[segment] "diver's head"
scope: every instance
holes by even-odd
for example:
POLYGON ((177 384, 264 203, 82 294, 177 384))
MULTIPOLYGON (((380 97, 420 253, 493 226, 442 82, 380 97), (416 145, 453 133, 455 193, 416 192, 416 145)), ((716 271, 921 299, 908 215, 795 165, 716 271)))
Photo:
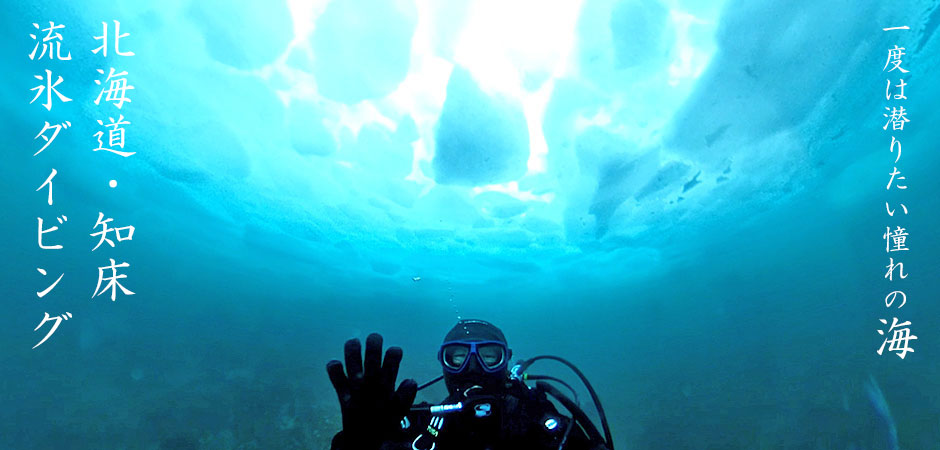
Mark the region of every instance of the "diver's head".
POLYGON ((460 320, 446 335, 437 356, 444 370, 443 376, 450 395, 460 393, 473 394, 465 391, 476 386, 482 387, 482 393, 494 394, 504 389, 508 382, 508 364, 512 353, 501 330, 485 320, 460 320))

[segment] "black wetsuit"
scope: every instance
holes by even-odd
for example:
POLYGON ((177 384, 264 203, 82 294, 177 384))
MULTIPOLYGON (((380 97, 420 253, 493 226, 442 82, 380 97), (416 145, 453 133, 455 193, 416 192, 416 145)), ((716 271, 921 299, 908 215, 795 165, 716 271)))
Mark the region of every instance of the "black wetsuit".
MULTIPOLYGON (((466 406, 463 411, 434 416, 428 410, 412 411, 402 423, 402 429, 399 436, 384 443, 381 448, 385 450, 411 450, 415 448, 422 450, 430 450, 433 444, 435 450, 527 450, 557 449, 563 438, 566 442, 564 450, 598 450, 606 448, 590 442, 583 430, 575 424, 564 438, 570 420, 559 413, 544 392, 517 382, 512 384, 501 398, 473 397, 463 400, 466 406)), ((343 431, 334 435, 331 450, 359 450, 345 447, 343 431)), ((442 403, 449 404, 459 401, 455 396, 450 396, 442 403)), ((416 407, 431 406, 425 402, 416 407)))

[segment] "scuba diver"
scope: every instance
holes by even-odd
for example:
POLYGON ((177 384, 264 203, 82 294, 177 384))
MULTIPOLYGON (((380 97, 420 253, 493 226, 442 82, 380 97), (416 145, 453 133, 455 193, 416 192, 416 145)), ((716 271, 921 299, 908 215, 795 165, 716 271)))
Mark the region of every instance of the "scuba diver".
POLYGON ((593 389, 579 370, 569 362, 554 356, 540 356, 519 362, 510 368, 509 362, 512 353, 500 328, 481 320, 460 320, 446 335, 438 353, 443 375, 419 387, 411 378, 394 388, 403 351, 398 347, 389 347, 382 361, 382 336, 374 333, 367 337, 364 360, 359 339, 350 339, 345 344, 345 369, 340 361, 334 360, 327 363, 327 372, 339 398, 344 428, 333 437, 332 450, 453 450, 457 449, 490 450, 512 449, 613 450, 609 429, 603 410, 593 389), (582 379, 595 404, 603 426, 603 436, 577 404, 577 392, 565 382, 553 377, 526 374, 526 368, 539 359, 551 359, 567 365, 582 379), (417 391, 442 380, 450 393, 442 404, 434 405, 424 402, 413 406, 417 391), (572 391, 574 401, 547 381, 559 383, 572 391), (571 415, 562 415, 549 399, 551 394, 571 415), (535 388, 525 384, 529 380, 537 382, 535 388))

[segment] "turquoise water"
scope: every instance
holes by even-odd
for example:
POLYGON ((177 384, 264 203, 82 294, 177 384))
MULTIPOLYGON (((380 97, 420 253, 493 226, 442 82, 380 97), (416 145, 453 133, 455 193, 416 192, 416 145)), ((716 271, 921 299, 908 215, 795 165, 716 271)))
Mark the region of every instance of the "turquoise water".
MULTIPOLYGON (((331 0, 251 6, 244 2, 7 3, 3 17, 3 136, 2 290, 8 300, 0 329, 0 448, 191 449, 324 448, 341 425, 337 401, 324 371, 327 360, 341 357, 344 340, 376 332, 405 350, 401 376, 424 382, 440 374, 435 352, 457 317, 488 319, 503 329, 517 358, 553 353, 570 359, 590 378, 606 409, 617 449, 936 449, 940 444, 938 277, 938 169, 937 2, 796 2, 777 9, 757 1, 697 2, 589 1, 554 5, 331 0), (33 23, 46 28, 50 19, 60 25, 69 61, 31 60, 33 23), (885 56, 895 44, 905 47, 905 99, 885 101, 885 56), (108 67, 128 71, 130 104, 93 103, 108 67), (892 316, 911 323, 913 354, 875 353, 892 316), (95 149, 99 124, 122 115, 126 118, 126 158, 95 149), (44 69, 65 77, 58 89, 73 102, 54 101, 51 111, 30 101, 44 69), (135 294, 97 295, 98 267, 126 262, 121 283, 135 294), (904 146, 897 163, 882 113, 887 106, 904 106, 911 121, 894 133, 904 146), (135 226, 133 239, 95 247, 99 211, 116 227, 135 226), (94 54, 102 22, 121 24, 120 50, 135 56, 94 54), (908 230, 906 252, 885 252, 885 227, 908 230), (41 154, 38 133, 45 123, 70 123, 41 154), (44 313, 72 315, 38 348, 51 323, 34 332, 44 313), (907 279, 884 280, 889 257, 903 262, 907 279), (885 308, 884 296, 895 289, 907 293, 904 308, 885 308), (896 166, 909 189, 884 189, 896 166), (43 245, 61 244, 60 251, 37 246, 37 218, 43 218, 43 245), (41 185, 54 167, 53 206, 41 185), (46 296, 36 296, 61 274, 63 278, 46 296), (911 30, 880 31, 901 24, 911 30)), ((574 381, 562 367, 540 362, 532 370, 574 381)), ((418 400, 442 400, 444 386, 433 386, 418 400)))

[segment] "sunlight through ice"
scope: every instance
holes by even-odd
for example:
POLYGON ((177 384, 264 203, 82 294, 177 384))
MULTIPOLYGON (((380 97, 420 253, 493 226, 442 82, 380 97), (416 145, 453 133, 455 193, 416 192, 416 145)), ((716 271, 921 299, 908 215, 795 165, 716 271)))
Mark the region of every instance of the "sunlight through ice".
POLYGON ((467 68, 484 91, 505 95, 521 102, 526 117, 530 136, 530 155, 527 165, 529 174, 544 172, 546 168, 547 145, 542 132, 542 119, 554 85, 554 79, 567 73, 571 54, 575 41, 575 29, 581 6, 581 1, 559 1, 551 2, 532 0, 509 2, 490 0, 473 4, 466 24, 456 47, 455 58, 457 63, 467 68), (526 77, 546 76, 547 80, 534 92, 527 91, 524 86, 526 77))

